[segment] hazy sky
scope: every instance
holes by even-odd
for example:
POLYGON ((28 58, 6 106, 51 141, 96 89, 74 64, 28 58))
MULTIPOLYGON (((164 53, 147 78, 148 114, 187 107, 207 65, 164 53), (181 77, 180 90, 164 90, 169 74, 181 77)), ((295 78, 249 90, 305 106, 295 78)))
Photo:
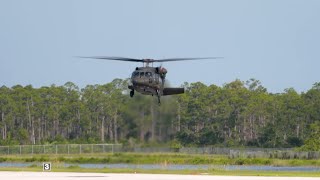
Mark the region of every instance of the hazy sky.
POLYGON ((183 62, 170 62, 162 64, 168 69, 167 77, 173 85, 179 86, 184 82, 192 82, 201 81, 208 85, 215 84, 220 86, 236 79, 245 80, 252 78, 260 80, 263 86, 272 92, 282 92, 286 88, 293 87, 299 92, 309 90, 314 82, 320 82, 320 0, 314 0, 223 0, 219 1, 211 0, 157 0, 129 0, 125 1, 121 0, 90 0, 85 1, 75 0, 30 0, 26 1, 8 0, 0 0, 0 86, 4 85, 10 87, 17 84, 26 85, 30 84, 35 87, 46 86, 53 84, 62 85, 67 81, 71 81, 82 87, 88 84, 101 84, 109 82, 116 78, 127 78, 139 63, 78 59, 73 56, 120 56, 138 58, 204 57, 209 56, 224 56, 222 60, 191 61, 183 62))

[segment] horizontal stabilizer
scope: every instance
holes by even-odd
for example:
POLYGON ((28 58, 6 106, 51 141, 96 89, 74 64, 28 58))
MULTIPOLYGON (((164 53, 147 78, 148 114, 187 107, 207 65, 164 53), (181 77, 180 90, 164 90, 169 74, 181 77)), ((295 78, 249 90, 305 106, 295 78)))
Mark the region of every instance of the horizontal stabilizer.
POLYGON ((167 95, 182 94, 184 93, 184 88, 164 88, 163 90, 163 94, 164 96, 167 95))

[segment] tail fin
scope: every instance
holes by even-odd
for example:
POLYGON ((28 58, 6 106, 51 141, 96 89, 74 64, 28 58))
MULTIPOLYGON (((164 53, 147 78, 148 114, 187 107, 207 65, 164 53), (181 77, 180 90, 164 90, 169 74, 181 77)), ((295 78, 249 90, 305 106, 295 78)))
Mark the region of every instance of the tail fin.
POLYGON ((182 94, 184 93, 184 88, 164 88, 163 90, 163 94, 164 96, 167 95, 182 94))

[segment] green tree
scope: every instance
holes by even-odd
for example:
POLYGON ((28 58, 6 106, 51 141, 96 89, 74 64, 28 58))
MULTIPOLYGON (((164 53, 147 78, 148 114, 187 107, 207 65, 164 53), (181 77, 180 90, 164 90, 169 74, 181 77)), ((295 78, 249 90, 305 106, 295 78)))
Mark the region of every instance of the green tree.
POLYGON ((304 145, 300 148, 300 150, 305 151, 320 151, 320 122, 318 121, 310 125, 311 132, 310 135, 305 141, 304 145))

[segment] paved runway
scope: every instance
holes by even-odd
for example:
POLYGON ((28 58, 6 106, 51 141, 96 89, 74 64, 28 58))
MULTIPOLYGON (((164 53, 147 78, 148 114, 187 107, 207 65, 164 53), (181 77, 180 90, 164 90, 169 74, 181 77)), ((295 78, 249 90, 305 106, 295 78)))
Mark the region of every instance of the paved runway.
POLYGON ((219 176, 197 175, 174 175, 152 174, 118 174, 112 173, 108 174, 104 173, 72 173, 66 172, 62 173, 58 172, 0 172, 0 180, 316 180, 320 179, 320 178, 304 177, 264 177, 242 176, 219 176))

